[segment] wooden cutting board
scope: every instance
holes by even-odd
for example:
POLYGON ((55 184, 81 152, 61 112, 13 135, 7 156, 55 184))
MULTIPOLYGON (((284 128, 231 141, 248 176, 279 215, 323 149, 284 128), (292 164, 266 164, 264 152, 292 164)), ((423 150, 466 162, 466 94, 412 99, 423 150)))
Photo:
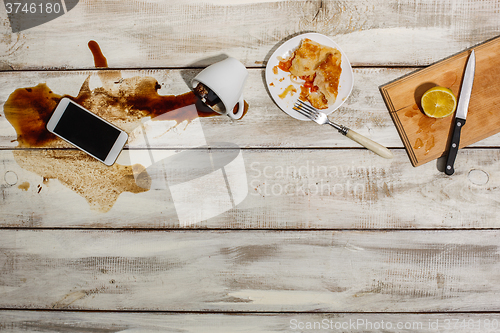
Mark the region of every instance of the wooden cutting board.
POLYGON ((473 48, 476 55, 476 71, 466 123, 461 132, 460 148, 464 147, 497 133, 500 131, 500 36, 494 39, 446 59, 380 87, 381 92, 409 156, 413 166, 418 166, 435 159, 447 153, 452 131, 452 123, 454 115, 445 118, 437 119, 428 117, 421 111, 420 102, 421 97, 425 91, 434 86, 443 86, 451 89, 458 98, 468 56, 473 48))

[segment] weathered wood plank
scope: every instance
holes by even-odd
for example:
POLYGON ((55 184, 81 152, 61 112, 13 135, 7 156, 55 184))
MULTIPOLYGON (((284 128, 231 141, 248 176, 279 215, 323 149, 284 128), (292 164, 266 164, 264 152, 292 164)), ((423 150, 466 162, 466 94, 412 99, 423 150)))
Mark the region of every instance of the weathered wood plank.
MULTIPOLYGON (((274 104, 265 87, 262 70, 251 70, 244 94, 249 106, 248 114, 240 121, 232 121, 227 117, 210 117, 201 119, 202 130, 208 143, 221 142, 233 142, 242 147, 332 147, 336 146, 355 147, 359 146, 327 127, 323 128, 311 123, 302 122, 289 117, 274 104)), ((402 75, 410 70, 362 69, 356 71, 355 79, 357 83, 352 95, 343 108, 336 112, 336 120, 371 138, 389 146, 403 146, 377 87, 402 75)), ((103 86, 96 71, 88 72, 41 72, 3 73, 0 77, 1 82, 0 87, 0 110, 3 115, 5 102, 15 89, 33 87, 44 82, 55 94, 76 96, 88 76, 92 75, 90 80, 91 88, 103 86)), ((199 71, 179 70, 123 71, 123 77, 154 77, 163 87, 158 91, 162 95, 178 95, 191 91, 187 83, 199 71)), ((203 145, 203 143, 189 142, 184 134, 177 140, 167 137, 160 137, 155 140, 149 140, 149 146, 165 148, 194 147, 203 145)), ((16 132, 5 117, 0 117, 0 147, 17 147, 16 132)), ((130 132, 142 124, 131 117, 129 121, 115 123, 130 132)), ((158 121, 153 124, 162 132, 166 133, 177 122, 169 121, 158 121)), ((143 141, 130 139, 129 147, 144 147, 143 141)), ((126 120, 125 109, 114 112, 121 113, 126 120)), ((101 111, 102 107, 92 111, 101 111)), ((178 128, 185 128, 185 123, 178 128)), ((103 102, 104 108, 109 107, 103 102)), ((111 122, 116 119, 108 118, 111 122)))
MULTIPOLYGON (((460 152, 456 162, 456 173, 452 178, 439 171, 433 162, 413 169, 403 150, 395 150, 394 160, 383 159, 367 150, 241 150, 244 167, 226 171, 228 175, 243 182, 242 196, 248 191, 246 198, 234 208, 220 210, 212 218, 185 224, 176 212, 176 197, 171 191, 171 185, 177 182, 184 182, 182 173, 165 176, 167 168, 161 161, 149 167, 147 171, 152 180, 151 191, 137 187, 133 174, 100 166, 100 162, 91 163, 73 151, 0 151, 1 216, 0 224, 5 227, 94 227, 117 228, 273 228, 283 229, 338 228, 498 228, 500 194, 495 190, 500 184, 500 152, 496 150, 467 149, 460 152)), ((226 191, 210 192, 211 188, 219 188, 221 180, 214 179, 198 185, 201 194, 196 194, 187 186, 182 193, 191 193, 191 201, 183 205, 190 209, 198 206, 205 190, 215 202, 226 191)), ((190 165, 186 172, 195 172, 190 165)))
MULTIPOLYGON (((4 230, 0 231, 0 307, 18 309, 148 310, 173 311, 375 311, 379 312, 422 311, 498 311, 498 231, 408 232, 342 231, 152 231, 4 230)), ((182 222, 173 185, 183 181, 186 175, 169 175, 158 163, 148 170, 153 185, 149 191, 136 184, 129 168, 116 167, 111 174, 73 150, 14 150, 16 134, 0 109, 0 226, 7 228, 240 228, 245 229, 498 228, 499 151, 477 147, 499 146, 499 136, 490 137, 459 153, 456 176, 449 178, 437 171, 435 162, 413 169, 402 149, 395 149, 396 159, 389 161, 381 159, 328 129, 292 120, 276 107, 266 92, 261 69, 252 69, 246 92, 251 111, 238 123, 222 118, 204 118, 183 127, 160 121, 150 146, 153 154, 165 154, 175 150, 226 141, 242 147, 241 157, 246 168, 224 169, 225 187, 236 179, 248 189, 248 196, 234 208, 197 223, 182 222), (188 134, 176 140, 170 134, 155 136, 161 132, 188 134)), ((97 39, 112 68, 193 68, 174 70, 123 71, 124 76, 152 76, 162 83, 161 94, 180 94, 188 91, 187 83, 197 70, 229 54, 251 67, 263 67, 270 54, 286 37, 301 31, 318 31, 338 41, 355 66, 424 66, 498 35, 500 24, 498 1, 451 1, 425 0, 417 2, 313 1, 263 1, 259 0, 174 2, 146 0, 130 2, 82 0, 74 10, 50 23, 12 35, 4 11, 0 10, 0 70, 92 69, 94 63, 86 43, 97 39)), ((484 324, 498 314, 316 314, 238 314, 91 313, 58 311, 0 311, 0 331, 124 331, 290 331, 293 318, 303 323, 328 319, 343 323, 349 320, 423 322, 421 332, 436 332, 429 324, 439 320, 439 331, 488 331, 484 324), (467 320, 467 326, 452 327, 446 328, 446 319, 467 320)), ((354 93, 334 119, 389 147, 402 147, 377 87, 415 69, 356 68, 354 93)), ((98 87, 97 71, 0 73, 0 106, 15 89, 45 83, 57 93, 76 95, 87 75, 92 74, 91 84, 98 87)), ((132 136, 129 153, 146 146, 139 136, 132 136)), ((194 184, 181 192, 190 194, 195 207, 194 184)), ((139 124, 125 120, 122 124, 130 131, 139 124)), ((212 178, 205 187, 218 189, 219 184, 212 178)), ((377 331, 363 326, 352 331, 377 331)), ((385 327, 378 331, 402 331, 385 327)))
MULTIPOLYGON (((251 70, 244 94, 249 106, 248 114, 240 121, 232 121, 226 117, 200 118, 201 130, 196 130, 195 126, 183 124, 176 129, 188 129, 192 131, 168 131, 178 123, 174 121, 158 121, 152 122, 157 132, 165 134, 149 140, 149 146, 155 148, 177 148, 202 146, 205 142, 192 140, 193 131, 205 137, 206 143, 215 147, 218 142, 231 142, 245 148, 276 147, 350 147, 357 148, 362 147, 344 137, 328 126, 319 126, 311 122, 304 122, 293 119, 279 109, 270 97, 265 87, 262 70, 251 70), (177 137, 170 136, 175 132, 181 134, 177 137)), ((411 69, 366 68, 355 69, 354 86, 353 92, 344 105, 331 116, 332 119, 388 147, 404 147, 379 91, 379 86, 415 70, 411 69)), ((24 72, 4 73, 0 74, 0 148, 17 148, 16 131, 4 115, 5 102, 16 89, 34 87, 43 82, 56 94, 76 96, 86 79, 90 74, 90 89, 103 86, 98 75, 101 71, 67 72, 24 72)), ((146 70, 144 71, 122 71, 123 78, 140 77, 139 81, 154 78, 161 84, 160 95, 179 95, 189 91, 188 83, 198 70, 146 70)), ((125 106, 108 105, 106 100, 99 107, 95 107, 94 112, 101 112, 109 109, 110 120, 130 133, 142 123, 133 117, 126 116, 125 106)), ((476 143, 472 147, 499 146, 500 136, 496 135, 476 143)), ((146 147, 142 139, 135 136, 129 140, 129 147, 135 148, 146 147)), ((70 147, 61 141, 60 147, 70 147)), ((104 112, 103 118, 109 113, 104 112)))
POLYGON ((59 333, 80 331, 105 332, 128 332, 132 331, 163 332, 204 332, 208 333, 261 332, 288 332, 292 331, 323 332, 327 331, 356 332, 416 332, 420 333, 447 332, 495 331, 499 327, 500 317, 497 313, 479 314, 462 313, 444 314, 369 314, 256 314, 207 314, 161 313, 132 313, 102 312, 92 313, 65 311, 0 311, 0 332, 55 332, 59 333))
POLYGON ((403 312, 496 311, 500 304, 498 279, 499 263, 499 231, 403 231, 399 232, 261 231, 216 232, 212 231, 152 231, 136 232, 49 230, 41 231, 1 230, 0 235, 1 242, 0 261, 4 269, 1 277, 0 304, 1 308, 192 311, 276 311, 403 312))
POLYGON ((497 35, 500 28, 498 2, 494 0, 482 1, 480 6, 473 0, 452 1, 426 0, 417 3, 410 1, 387 2, 383 1, 263 1, 259 0, 213 1, 194 0, 189 2, 144 0, 130 2, 102 0, 81 0, 76 7, 63 16, 40 26, 12 34, 5 11, 0 11, 1 18, 0 69, 92 68, 94 64, 86 46, 89 40, 97 40, 110 60, 109 65, 116 68, 180 67, 207 65, 211 58, 226 54, 239 58, 248 66, 262 66, 272 49, 286 38, 299 32, 314 31, 330 36, 340 45, 355 65, 427 65, 497 35))

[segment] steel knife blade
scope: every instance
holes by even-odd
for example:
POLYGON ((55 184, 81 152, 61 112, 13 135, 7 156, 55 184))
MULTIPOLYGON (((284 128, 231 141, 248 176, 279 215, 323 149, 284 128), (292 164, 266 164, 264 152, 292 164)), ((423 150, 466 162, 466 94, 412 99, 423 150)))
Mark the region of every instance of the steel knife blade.
POLYGON ((454 172, 454 163, 458 152, 461 132, 462 127, 465 125, 474 78, 475 70, 475 53, 473 49, 467 62, 460 93, 453 127, 453 132, 448 152, 445 171, 446 175, 452 175, 454 172))

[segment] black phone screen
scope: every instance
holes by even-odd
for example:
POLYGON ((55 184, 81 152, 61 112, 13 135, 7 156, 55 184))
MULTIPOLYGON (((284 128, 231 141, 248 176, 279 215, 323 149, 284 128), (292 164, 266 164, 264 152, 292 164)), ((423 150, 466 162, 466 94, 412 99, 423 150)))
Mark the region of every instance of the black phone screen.
POLYGON ((121 132, 117 129, 111 126, 96 116, 71 103, 70 102, 53 131, 70 142, 86 151, 99 159, 104 161, 109 153, 121 132))

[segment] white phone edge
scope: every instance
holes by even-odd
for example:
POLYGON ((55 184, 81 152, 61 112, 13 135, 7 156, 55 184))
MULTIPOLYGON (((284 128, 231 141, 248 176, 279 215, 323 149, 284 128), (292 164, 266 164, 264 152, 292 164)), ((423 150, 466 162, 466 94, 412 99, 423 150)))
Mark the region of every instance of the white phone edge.
POLYGON ((55 133, 54 134, 54 130, 56 126, 71 100, 70 99, 65 97, 66 98, 62 98, 54 111, 51 116, 46 126, 47 130, 52 133, 59 137, 61 137, 55 133))
POLYGON ((128 139, 128 134, 119 128, 107 121, 91 112, 80 105, 72 101, 71 99, 64 97, 60 101, 47 123, 46 127, 48 131, 81 150, 108 166, 113 165, 122 150, 128 139), (76 145, 70 141, 54 132, 56 126, 63 114, 67 107, 71 102, 78 107, 98 118, 102 121, 113 127, 120 131, 120 134, 108 154, 104 161, 98 158, 84 149, 76 145))
POLYGON ((128 134, 122 130, 120 130, 120 134, 114 144, 108 155, 103 163, 109 166, 113 165, 121 152, 128 139, 128 134))

